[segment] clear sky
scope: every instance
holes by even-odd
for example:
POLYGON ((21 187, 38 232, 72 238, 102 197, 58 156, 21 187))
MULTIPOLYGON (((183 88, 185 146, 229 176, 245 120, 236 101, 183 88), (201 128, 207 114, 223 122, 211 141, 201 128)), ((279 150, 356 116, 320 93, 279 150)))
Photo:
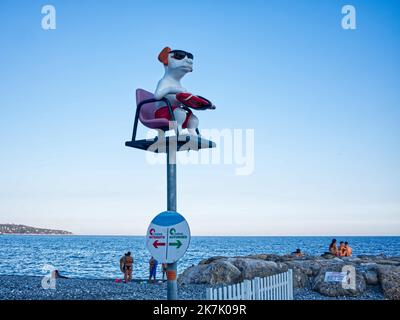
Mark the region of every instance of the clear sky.
POLYGON ((144 234, 152 217, 166 208, 166 179, 164 166, 147 164, 145 153, 123 146, 131 135, 135 104, 134 91, 139 87, 153 91, 164 70, 156 58, 163 46, 188 50, 195 55, 194 72, 182 80, 185 87, 212 100, 218 110, 198 112, 201 128, 255 129, 255 170, 250 176, 235 175, 235 165, 183 165, 178 167, 178 210, 188 219, 193 235, 400 235, 400 87, 400 1, 337 1, 333 0, 273 1, 158 1, 1 0, 0 5, 0 223, 16 223, 69 230, 78 234, 144 234), (48 31, 41 29, 42 5, 53 4, 57 11, 57 29, 48 31), (343 30, 341 7, 347 3, 357 9, 357 30, 343 30))

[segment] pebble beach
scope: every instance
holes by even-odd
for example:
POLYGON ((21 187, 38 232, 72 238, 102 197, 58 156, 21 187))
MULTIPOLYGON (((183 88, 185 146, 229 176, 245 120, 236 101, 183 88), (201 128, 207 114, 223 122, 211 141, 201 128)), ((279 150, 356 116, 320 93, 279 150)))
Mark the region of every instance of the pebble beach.
MULTIPOLYGON (((43 289, 42 284, 43 277, 27 276, 0 276, 0 300, 162 300, 166 299, 166 282, 149 283, 145 280, 136 280, 126 284, 122 282, 118 283, 111 279, 57 279, 55 289, 43 289)), ((184 300, 205 299, 205 285, 189 285, 179 287, 179 298, 184 300)))
MULTIPOLYGON (((161 282, 154 284, 149 284, 146 280, 138 281, 134 281, 127 284, 123 283, 117 283, 111 279, 57 279, 56 285, 56 289, 42 289, 42 277, 28 276, 0 276, 0 300, 166 300, 166 282, 161 282)), ((294 300, 384 300, 383 292, 378 287, 370 287, 364 294, 358 297, 327 297, 305 288, 294 290, 294 300)), ((182 285, 178 287, 179 300, 204 300, 207 285, 182 285)))

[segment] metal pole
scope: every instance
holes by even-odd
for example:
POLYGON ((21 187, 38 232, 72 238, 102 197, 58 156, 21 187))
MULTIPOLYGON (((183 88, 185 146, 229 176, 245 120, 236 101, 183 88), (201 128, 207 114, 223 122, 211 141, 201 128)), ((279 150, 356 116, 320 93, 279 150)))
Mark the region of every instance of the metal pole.
MULTIPOLYGON (((176 211, 177 209, 176 170, 176 153, 177 149, 176 142, 170 141, 174 139, 169 139, 169 143, 167 143, 167 207, 167 211, 176 211)), ((177 300, 177 262, 167 264, 167 300, 177 300)))

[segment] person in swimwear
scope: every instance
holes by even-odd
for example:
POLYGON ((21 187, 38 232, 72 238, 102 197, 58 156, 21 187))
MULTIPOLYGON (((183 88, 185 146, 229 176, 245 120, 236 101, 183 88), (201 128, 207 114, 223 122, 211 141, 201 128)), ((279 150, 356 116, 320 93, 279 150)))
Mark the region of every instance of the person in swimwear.
POLYGON ((329 251, 332 255, 337 256, 339 255, 339 252, 337 246, 337 241, 336 239, 332 239, 332 241, 330 245, 329 246, 329 251))
POLYGON ((301 249, 297 248, 295 252, 292 252, 292 256, 293 255, 297 257, 302 257, 303 256, 303 252, 302 254, 301 249))
POLYGON ((346 256, 346 249, 345 245, 343 241, 340 241, 339 252, 339 256, 342 256, 340 257, 346 256))
POLYGON ((61 275, 58 270, 54 270, 52 273, 52 278, 57 279, 57 278, 62 279, 68 279, 68 277, 61 275))
POLYGON ((132 280, 133 259, 131 256, 131 252, 127 252, 120 260, 120 268, 121 270, 124 274, 124 279, 125 283, 126 283, 132 280))
POLYGON ((349 245, 347 241, 345 243, 345 247, 346 251, 345 254, 346 252, 345 256, 352 256, 352 249, 349 245))
POLYGON ((158 261, 152 256, 150 260, 149 261, 149 273, 150 271, 149 278, 149 282, 151 282, 152 277, 153 279, 153 283, 157 282, 156 281, 156 275, 158 263, 158 261))

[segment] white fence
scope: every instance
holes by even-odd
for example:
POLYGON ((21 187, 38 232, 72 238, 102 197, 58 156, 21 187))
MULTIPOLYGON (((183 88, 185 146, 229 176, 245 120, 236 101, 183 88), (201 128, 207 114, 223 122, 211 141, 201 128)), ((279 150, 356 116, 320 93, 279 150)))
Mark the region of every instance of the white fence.
POLYGON ((206 288, 206 299, 209 300, 293 300, 293 273, 291 269, 286 272, 263 278, 256 278, 252 280, 245 280, 244 282, 218 288, 206 288))

